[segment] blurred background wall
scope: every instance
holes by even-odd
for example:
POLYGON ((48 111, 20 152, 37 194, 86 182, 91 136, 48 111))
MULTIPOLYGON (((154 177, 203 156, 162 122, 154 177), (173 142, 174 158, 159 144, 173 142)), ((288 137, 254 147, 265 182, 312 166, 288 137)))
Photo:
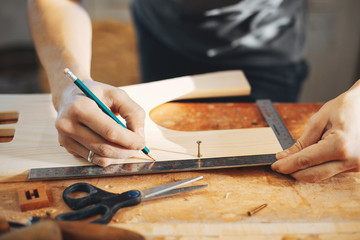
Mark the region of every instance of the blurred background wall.
MULTIPOLYGON (((309 0, 309 18, 307 36, 306 57, 310 65, 311 70, 310 75, 303 88, 300 100, 302 102, 322 102, 332 99, 349 88, 360 76, 360 0, 309 0)), ((128 10, 128 4, 130 0, 85 0, 84 3, 93 21, 93 29, 94 33, 93 46, 92 75, 94 79, 100 80, 117 86, 130 84, 138 82, 139 78, 134 33, 131 23, 131 17, 128 10)), ((0 93, 15 93, 48 92, 48 87, 45 75, 41 69, 35 54, 27 23, 26 0, 1 0, 0 8, 0 93)))

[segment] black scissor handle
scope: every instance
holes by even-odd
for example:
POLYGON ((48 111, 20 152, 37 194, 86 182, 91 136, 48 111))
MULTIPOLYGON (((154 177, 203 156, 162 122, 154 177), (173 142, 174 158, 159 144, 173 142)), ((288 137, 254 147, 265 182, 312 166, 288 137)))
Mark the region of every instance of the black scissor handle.
MULTIPOLYGON (((82 209, 70 212, 60 214, 55 217, 56 220, 70 221, 74 221, 86 219, 99 215, 100 215, 100 217, 92 221, 89 222, 94 223, 108 223, 104 221, 107 220, 104 216, 109 216, 110 211, 109 207, 103 204, 99 204, 91 206, 82 209)), ((111 217, 108 222, 111 220, 112 216, 111 217)))
POLYGON ((112 218, 120 208, 137 205, 141 202, 141 195, 140 191, 136 190, 131 190, 120 194, 113 194, 116 195, 108 198, 102 199, 101 203, 91 206, 75 211, 61 214, 55 217, 58 220, 73 221, 86 219, 100 215, 100 217, 93 220, 89 223, 95 223, 106 224, 111 221, 112 218))
POLYGON ((105 198, 115 196, 118 194, 111 193, 100 189, 90 184, 81 182, 82 183, 77 183, 70 186, 65 189, 63 193, 63 198, 66 203, 71 209, 75 210, 94 204, 98 203, 105 198), (73 198, 69 196, 70 194, 75 192, 83 192, 87 193, 87 195, 79 198, 73 198))

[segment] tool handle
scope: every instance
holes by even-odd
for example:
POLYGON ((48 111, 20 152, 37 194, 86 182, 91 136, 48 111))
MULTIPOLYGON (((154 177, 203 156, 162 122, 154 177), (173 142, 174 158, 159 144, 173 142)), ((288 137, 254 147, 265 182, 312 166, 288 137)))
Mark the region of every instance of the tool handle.
POLYGON ((82 183, 77 183, 70 186, 65 189, 63 193, 63 198, 65 202, 71 209, 75 210, 94 204, 101 202, 102 199, 109 197, 115 196, 118 194, 111 193, 100 189, 90 184, 81 182, 82 183), (82 197, 76 198, 71 197, 70 195, 76 192, 83 192, 87 193, 87 195, 82 197))
POLYGON ((112 218, 120 208, 132 206, 139 204, 141 201, 141 192, 137 190, 131 190, 120 194, 114 194, 109 197, 105 197, 101 199, 101 203, 78 210, 71 212, 64 213, 59 215, 54 219, 59 220, 70 221, 90 219, 96 216, 101 216, 89 222, 92 223, 107 224, 112 218))
POLYGON ((62 239, 67 239, 78 240, 82 239, 91 240, 124 240, 146 240, 143 236, 138 233, 125 229, 117 227, 106 226, 98 224, 91 224, 83 222, 77 221, 70 222, 68 221, 55 221, 60 228, 61 229, 62 239))
POLYGON ((91 206, 75 211, 61 214, 60 214, 55 217, 56 220, 68 221, 72 221, 88 219, 95 216, 100 215, 100 217, 92 221, 89 222, 94 223, 100 223, 104 224, 108 223, 111 219, 113 215, 109 215, 110 211, 109 207, 103 204, 99 204, 91 206))

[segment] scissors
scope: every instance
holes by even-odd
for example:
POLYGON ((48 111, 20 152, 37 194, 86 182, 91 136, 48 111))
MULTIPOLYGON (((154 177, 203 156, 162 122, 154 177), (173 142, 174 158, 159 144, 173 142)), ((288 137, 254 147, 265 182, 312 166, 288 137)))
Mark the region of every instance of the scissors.
POLYGON ((123 208, 136 205, 143 201, 172 195, 194 190, 208 186, 209 185, 201 185, 179 188, 179 187, 201 179, 204 177, 202 176, 181 180, 166 184, 147 189, 141 191, 137 190, 132 190, 124 192, 120 194, 111 193, 100 189, 88 183, 76 183, 66 188, 63 193, 63 198, 66 204, 72 209, 77 211, 64 213, 56 216, 55 219, 60 220, 66 220, 71 221, 88 219, 99 215, 99 217, 94 220, 90 221, 90 223, 95 223, 106 224, 110 222, 112 218, 120 208, 123 208), (68 195, 75 192, 84 192, 88 195, 78 198, 73 198, 68 195))

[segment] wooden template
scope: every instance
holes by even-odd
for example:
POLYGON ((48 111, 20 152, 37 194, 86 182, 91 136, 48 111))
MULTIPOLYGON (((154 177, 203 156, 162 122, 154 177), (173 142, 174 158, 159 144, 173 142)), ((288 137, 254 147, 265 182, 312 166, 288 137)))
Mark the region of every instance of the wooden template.
MULTIPOLYGON (((184 132, 167 129, 157 125, 150 119, 149 114, 152 109, 166 102, 177 99, 233 96, 250 95, 250 87, 242 71, 224 71, 199 75, 182 77, 154 82, 122 87, 146 112, 147 116, 145 124, 146 144, 152 154, 158 161, 167 160, 192 159, 197 156, 197 141, 202 140, 201 148, 203 157, 216 157, 267 154, 276 153, 282 149, 271 128, 258 128, 225 130, 184 132)), ((7 115, 12 118, 18 114, 18 122, 0 125, 0 135, 14 134, 12 142, 0 143, 0 182, 21 181, 26 181, 29 169, 38 168, 91 165, 85 159, 72 156, 63 148, 59 146, 57 134, 54 124, 57 114, 52 105, 50 94, 12 95, 2 94, 0 98, 0 116, 4 121, 7 115)), ((124 163, 131 162, 150 161, 140 150, 136 157, 123 160, 124 163)))

